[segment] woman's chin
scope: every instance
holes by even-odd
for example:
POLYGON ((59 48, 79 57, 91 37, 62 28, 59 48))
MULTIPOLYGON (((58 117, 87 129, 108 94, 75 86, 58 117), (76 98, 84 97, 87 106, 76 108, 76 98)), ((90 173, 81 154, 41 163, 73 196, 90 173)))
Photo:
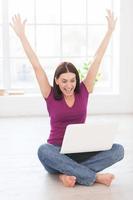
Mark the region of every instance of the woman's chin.
POLYGON ((74 93, 73 92, 69 93, 64 92, 63 94, 65 94, 63 95, 68 97, 73 95, 74 93))

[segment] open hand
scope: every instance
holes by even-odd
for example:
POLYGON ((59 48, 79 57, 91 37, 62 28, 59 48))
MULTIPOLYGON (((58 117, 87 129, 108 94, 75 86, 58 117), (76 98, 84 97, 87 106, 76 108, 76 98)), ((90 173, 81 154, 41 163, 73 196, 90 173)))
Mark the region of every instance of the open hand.
POLYGON ((108 31, 112 31, 113 32, 114 31, 117 19, 118 18, 114 17, 113 11, 112 13, 111 10, 107 10, 107 14, 109 15, 106 16, 108 23, 108 31))
POLYGON ((18 36, 19 37, 23 36, 25 33, 25 25, 27 20, 22 21, 20 15, 18 14, 19 15, 14 15, 12 18, 12 23, 10 23, 10 25, 18 36))

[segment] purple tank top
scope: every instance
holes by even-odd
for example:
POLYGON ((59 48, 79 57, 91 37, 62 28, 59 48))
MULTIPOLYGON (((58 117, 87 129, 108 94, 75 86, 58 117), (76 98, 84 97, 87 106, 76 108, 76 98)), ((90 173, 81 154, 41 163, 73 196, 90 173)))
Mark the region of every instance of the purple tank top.
POLYGON ((62 100, 55 100, 53 94, 53 87, 47 99, 44 100, 46 100, 47 108, 49 113, 50 119, 51 129, 49 137, 47 141, 48 143, 61 146, 67 125, 71 124, 84 123, 86 118, 87 110, 88 95, 89 96, 87 89, 82 81, 80 84, 80 93, 75 93, 75 101, 72 107, 69 107, 63 97, 62 100))

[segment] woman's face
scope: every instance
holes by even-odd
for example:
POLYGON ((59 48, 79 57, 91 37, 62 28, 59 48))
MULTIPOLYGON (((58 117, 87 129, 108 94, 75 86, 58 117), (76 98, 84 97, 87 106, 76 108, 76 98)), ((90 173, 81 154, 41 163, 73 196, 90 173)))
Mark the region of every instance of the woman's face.
POLYGON ((75 74, 71 72, 66 72, 68 73, 64 73, 60 75, 58 79, 55 78, 56 84, 58 85, 64 96, 70 96, 74 94, 74 92, 76 85, 76 76, 75 74))

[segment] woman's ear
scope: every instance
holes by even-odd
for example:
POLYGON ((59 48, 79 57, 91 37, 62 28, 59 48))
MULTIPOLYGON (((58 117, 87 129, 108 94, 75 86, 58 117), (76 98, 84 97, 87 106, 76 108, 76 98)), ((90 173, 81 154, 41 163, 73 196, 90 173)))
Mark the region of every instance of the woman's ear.
POLYGON ((59 82, 58 84, 58 80, 59 79, 55 78, 55 82, 58 86, 59 82))

